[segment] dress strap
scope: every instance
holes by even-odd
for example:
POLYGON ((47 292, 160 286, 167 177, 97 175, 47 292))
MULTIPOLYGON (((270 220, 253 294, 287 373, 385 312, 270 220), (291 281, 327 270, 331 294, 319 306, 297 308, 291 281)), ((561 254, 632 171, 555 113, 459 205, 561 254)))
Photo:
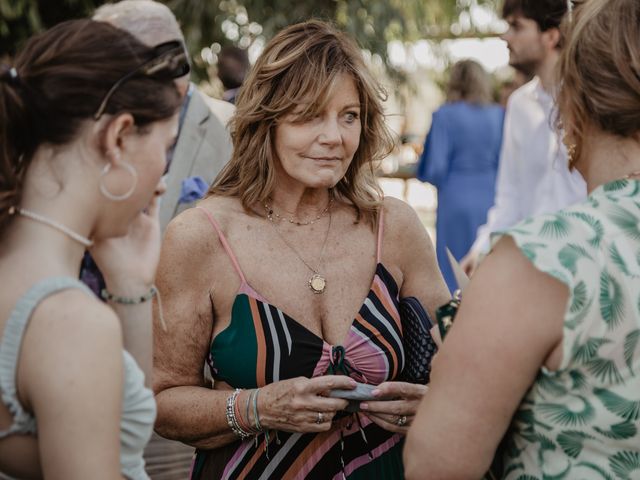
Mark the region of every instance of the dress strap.
POLYGON ((382 205, 379 211, 378 220, 377 246, 376 259, 376 264, 381 263, 381 254, 383 237, 384 229, 384 205, 382 205))
POLYGON ((222 243, 223 247, 230 259, 243 284, 246 284, 246 280, 235 255, 222 231, 221 227, 218 223, 213 217, 209 211, 201 207, 196 207, 196 209, 202 211, 207 217, 209 221, 217 233, 221 243, 222 243))
POLYGON ((62 290, 73 288, 78 288, 93 296, 91 290, 78 280, 70 277, 49 277, 32 286, 17 302, 7 321, 0 344, 0 390, 2 394, 2 400, 13 415, 13 423, 8 430, 0 431, 0 439, 14 433, 36 433, 36 419, 24 410, 18 399, 16 382, 17 364, 24 334, 33 312, 42 301, 49 296, 62 290))

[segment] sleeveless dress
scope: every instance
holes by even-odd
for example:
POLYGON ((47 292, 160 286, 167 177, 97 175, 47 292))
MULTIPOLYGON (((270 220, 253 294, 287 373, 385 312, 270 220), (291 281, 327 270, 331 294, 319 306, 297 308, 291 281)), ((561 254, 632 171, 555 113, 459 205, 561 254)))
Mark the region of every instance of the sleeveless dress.
MULTIPOLYGON (((212 340, 208 362, 213 379, 226 382, 234 388, 253 389, 278 381, 301 376, 310 378, 330 373, 342 373, 362 382, 376 385, 397 378, 404 366, 404 354, 398 303, 398 288, 393 278, 380 261, 383 218, 380 213, 377 248, 377 267, 369 292, 341 345, 330 345, 276 306, 271 304, 249 285, 219 225, 208 211, 198 207, 210 221, 241 280, 241 285, 233 304, 230 325, 212 340)), ((339 412, 329 432, 304 434, 283 432, 271 433, 268 446, 264 433, 256 438, 238 442, 213 450, 197 450, 191 478, 195 480, 234 479, 347 479, 352 480, 403 479, 402 454, 403 436, 379 428, 364 415, 339 412)))
MULTIPOLYGON (((63 290, 75 288, 85 291, 89 295, 94 295, 87 287, 76 279, 64 277, 51 277, 39 282, 32 287, 19 299, 6 324, 0 345, 0 389, 2 400, 13 416, 13 423, 8 430, 0 431, 0 439, 13 434, 24 434, 37 435, 37 419, 24 410, 17 397, 16 380, 17 363, 24 334, 34 310, 46 297, 63 290)), ((144 375, 131 355, 123 349, 124 369, 124 387, 120 434, 120 462, 122 475, 129 480, 149 480, 144 468, 143 450, 151 435, 156 413, 156 407, 153 395, 150 389, 144 387, 144 375)))
POLYGON ((609 183, 594 190, 585 202, 556 213, 530 219, 506 232, 537 269, 554 277, 566 285, 570 294, 564 317, 561 366, 554 373, 543 368, 515 414, 504 450, 504 478, 509 480, 576 479, 640 479, 640 181, 622 180, 609 183))

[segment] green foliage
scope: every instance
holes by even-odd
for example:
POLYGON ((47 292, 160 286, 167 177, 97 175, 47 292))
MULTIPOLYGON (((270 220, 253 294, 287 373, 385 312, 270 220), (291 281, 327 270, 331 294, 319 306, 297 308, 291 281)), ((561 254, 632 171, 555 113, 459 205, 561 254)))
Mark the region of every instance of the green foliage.
MULTIPOLYGON (((182 25, 189 48, 196 61, 202 48, 216 44, 234 44, 246 49, 258 36, 268 40, 279 30, 290 24, 312 18, 328 19, 355 37, 361 46, 388 64, 387 45, 390 40, 411 41, 428 37, 451 37, 452 26, 457 22, 461 13, 468 12, 474 3, 485 5, 490 8, 497 8, 500 0, 358 0, 315 0, 311 2, 284 0, 163 0, 172 10, 182 25)), ((28 37, 65 19, 88 16, 104 1, 98 0, 0 0, 0 56, 13 54, 28 37)), ((200 61, 200 69, 205 68, 200 61)))
POLYGON ((0 58, 4 56, 12 56, 24 43, 30 36, 62 21, 74 18, 81 18, 91 15, 96 6, 104 2, 97 0, 0 0, 0 58))

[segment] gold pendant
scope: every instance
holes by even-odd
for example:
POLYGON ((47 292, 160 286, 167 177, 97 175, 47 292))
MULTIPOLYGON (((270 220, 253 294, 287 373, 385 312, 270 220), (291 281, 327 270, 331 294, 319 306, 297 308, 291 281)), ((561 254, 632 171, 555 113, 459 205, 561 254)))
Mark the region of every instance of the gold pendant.
POLYGON ((310 288, 314 294, 322 294, 326 287, 326 279, 322 276, 316 273, 309 279, 308 283, 310 288))

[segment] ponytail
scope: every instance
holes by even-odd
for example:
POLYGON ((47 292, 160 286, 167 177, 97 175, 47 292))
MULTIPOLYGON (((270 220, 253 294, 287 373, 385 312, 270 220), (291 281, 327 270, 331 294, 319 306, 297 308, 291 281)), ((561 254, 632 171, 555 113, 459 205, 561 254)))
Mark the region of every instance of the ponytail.
POLYGON ((29 123, 25 105, 21 93, 22 88, 19 75, 15 68, 0 64, 0 232, 4 231, 10 220, 10 209, 20 203, 23 179, 31 154, 25 155, 27 143, 26 138, 29 133, 29 123))

